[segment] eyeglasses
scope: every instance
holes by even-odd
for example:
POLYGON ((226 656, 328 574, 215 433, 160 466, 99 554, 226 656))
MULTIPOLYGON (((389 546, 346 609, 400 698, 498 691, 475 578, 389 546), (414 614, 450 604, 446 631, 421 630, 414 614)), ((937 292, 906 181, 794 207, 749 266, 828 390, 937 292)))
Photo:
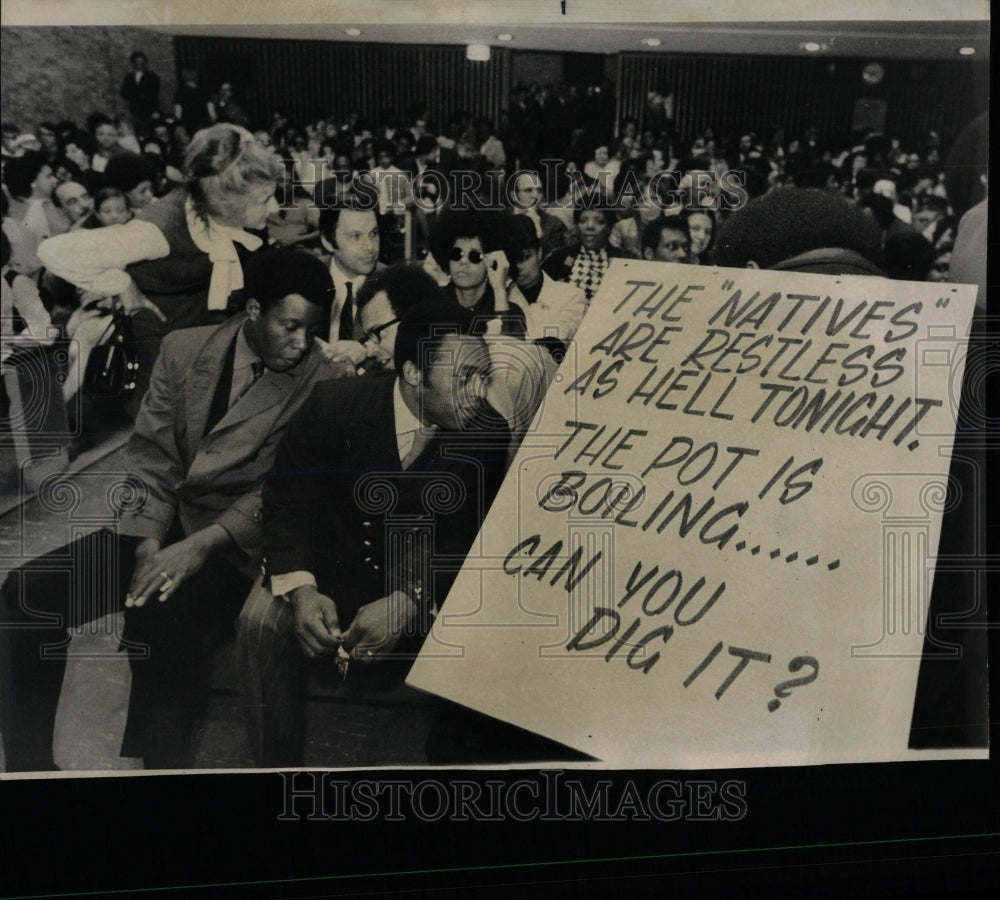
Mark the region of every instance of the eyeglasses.
POLYGON ((474 265, 478 265, 484 260, 485 256, 483 252, 474 249, 466 251, 456 246, 452 248, 449 257, 450 261, 455 262, 461 261, 464 258, 468 258, 469 262, 474 265))
POLYGON ((360 339, 361 344, 372 342, 379 345, 381 340, 380 336, 383 331, 393 325, 399 323, 400 319, 396 317, 380 325, 374 327, 364 332, 360 339))

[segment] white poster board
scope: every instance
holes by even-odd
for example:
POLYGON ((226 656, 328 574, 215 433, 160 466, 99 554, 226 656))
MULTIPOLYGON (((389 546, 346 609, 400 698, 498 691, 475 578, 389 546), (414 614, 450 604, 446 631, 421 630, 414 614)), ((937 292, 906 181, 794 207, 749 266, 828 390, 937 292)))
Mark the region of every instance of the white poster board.
POLYGON ((974 287, 615 260, 408 679, 409 683, 589 753, 606 764, 622 767, 698 768, 897 760, 916 756, 906 750, 944 502, 974 287))

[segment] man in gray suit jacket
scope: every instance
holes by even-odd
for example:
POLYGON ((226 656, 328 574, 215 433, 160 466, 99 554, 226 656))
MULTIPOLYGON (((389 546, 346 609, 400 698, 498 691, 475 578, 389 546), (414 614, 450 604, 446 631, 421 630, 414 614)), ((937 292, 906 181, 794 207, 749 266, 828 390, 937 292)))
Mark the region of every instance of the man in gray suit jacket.
POLYGON ((265 253, 247 269, 247 311, 220 326, 181 330, 166 336, 127 450, 128 482, 118 528, 85 536, 12 572, 0 592, 0 658, 4 659, 0 711, 8 772, 55 769, 52 753, 53 726, 65 665, 65 629, 126 607, 124 647, 129 651, 134 680, 122 755, 143 757, 147 768, 182 767, 204 693, 199 676, 204 638, 216 628, 233 622, 260 565, 262 479, 272 465, 283 428, 317 382, 339 374, 313 343, 314 334, 328 321, 333 284, 324 265, 308 253, 292 251, 265 253))
POLYGON ((481 337, 471 336, 472 317, 450 302, 429 300, 412 307, 399 319, 393 348, 396 374, 357 378, 319 386, 288 427, 264 490, 264 542, 268 588, 257 586, 240 617, 238 636, 242 701, 256 765, 264 767, 300 765, 304 722, 301 690, 306 660, 353 660, 348 681, 355 686, 402 680, 428 628, 436 605, 444 600, 505 473, 510 435, 504 418, 489 405, 486 395, 491 369, 489 349, 481 337))

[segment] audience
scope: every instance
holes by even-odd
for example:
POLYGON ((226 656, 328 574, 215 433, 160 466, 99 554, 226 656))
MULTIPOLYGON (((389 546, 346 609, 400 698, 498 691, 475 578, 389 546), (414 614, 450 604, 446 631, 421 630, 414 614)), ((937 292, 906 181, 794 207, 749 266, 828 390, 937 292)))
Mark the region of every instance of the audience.
MULTIPOLYGON (((400 476, 413 465, 440 474, 449 468, 413 434, 429 430, 431 447, 465 446, 460 438, 487 435, 501 451, 481 462, 490 476, 485 505, 458 513, 445 529, 441 552, 463 554, 510 462, 615 259, 948 281, 950 259, 985 282, 985 162, 981 123, 960 138, 942 166, 943 143, 935 133, 909 144, 872 130, 836 138, 811 127, 803 133, 676 133, 670 90, 656 88, 641 119, 615 123, 613 86, 580 91, 564 85, 516 85, 498 122, 461 108, 445 122, 429 122, 427 104, 295 121, 281 108, 266 122, 253 122, 226 79, 212 98, 185 69, 169 116, 160 107, 159 80, 138 50, 119 91, 130 113, 122 120, 97 110, 82 130, 72 121, 38 123, 32 134, 3 122, 3 359, 16 346, 71 341, 61 389, 67 400, 76 393, 88 354, 104 339, 116 303, 131 314, 140 363, 128 410, 135 419, 128 464, 149 495, 145 508, 127 511, 113 540, 122 564, 108 595, 77 604, 49 582, 50 556, 13 572, 0 592, 6 622, 31 619, 19 590, 71 624, 128 606, 126 636, 135 681, 123 754, 143 757, 147 767, 184 765, 197 719, 201 646, 211 629, 230 626, 249 591, 240 625, 241 677, 255 758, 260 765, 298 764, 301 758, 301 677, 304 657, 351 660, 354 683, 375 679, 373 659, 416 649, 434 610, 435 594, 402 565, 387 594, 374 557, 390 562, 387 549, 363 551, 369 519, 355 521, 354 484, 336 465, 400 476), (433 366, 416 349, 420 339, 454 353, 433 366), (349 375, 362 377, 317 391, 292 420, 313 382, 349 375), (269 577, 250 588, 259 566, 262 535, 269 577), (156 661, 139 659, 138 643, 156 647, 156 661), (277 457, 279 476, 260 485, 277 457)), ((50 739, 63 668, 38 658, 39 630, 8 630, 2 724, 8 771, 54 768, 50 739)), ((467 761, 463 717, 452 711, 439 724, 429 754, 439 761, 467 761)), ((90 543, 56 551, 80 565, 90 543)))

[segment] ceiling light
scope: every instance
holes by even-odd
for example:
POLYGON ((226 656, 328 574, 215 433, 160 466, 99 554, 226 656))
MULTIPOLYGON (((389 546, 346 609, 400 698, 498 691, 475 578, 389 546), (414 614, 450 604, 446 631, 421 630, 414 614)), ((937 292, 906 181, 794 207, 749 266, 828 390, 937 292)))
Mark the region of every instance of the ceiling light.
POLYGON ((970 56, 976 54, 976 48, 969 46, 966 46, 959 48, 958 53, 964 56, 970 56))
POLYGON ((815 42, 807 42, 800 44, 800 48, 808 52, 819 52, 822 48, 822 44, 815 42))
POLYGON ((466 56, 469 61, 478 61, 485 62, 490 60, 491 50, 489 45, 475 43, 467 45, 466 56))
POLYGON ((513 35, 509 33, 501 33, 497 35, 497 39, 504 42, 508 42, 513 40, 513 35))
POLYGON ((662 40, 658 38, 645 38, 640 42, 643 44, 650 47, 657 47, 662 44, 662 40))
POLYGON ((363 32, 358 28, 354 27, 350 27, 345 29, 345 34, 353 37, 360 36, 363 32))

